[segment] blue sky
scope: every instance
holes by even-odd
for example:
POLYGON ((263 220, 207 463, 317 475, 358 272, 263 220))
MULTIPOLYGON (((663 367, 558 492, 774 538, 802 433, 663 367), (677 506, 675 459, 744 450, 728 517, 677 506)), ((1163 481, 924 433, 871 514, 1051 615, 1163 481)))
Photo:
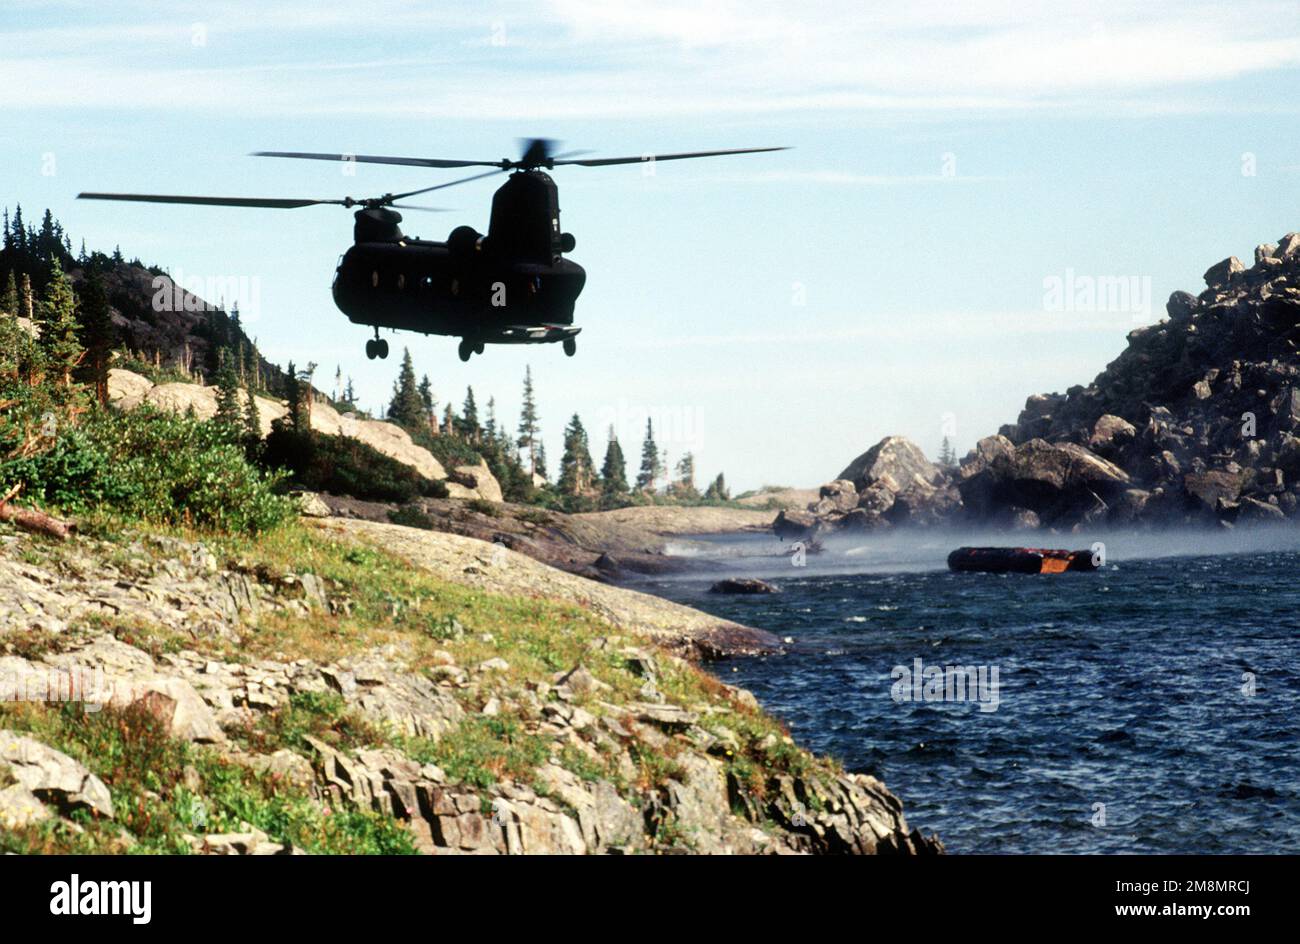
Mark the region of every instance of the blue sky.
MULTIPOLYGON (((33 213, 49 205, 76 239, 167 266, 188 278, 243 278, 258 288, 249 328, 271 359, 342 366, 372 409, 386 401, 397 364, 364 359, 365 331, 334 310, 328 290, 336 258, 350 242, 351 218, 337 207, 263 211, 75 202, 79 190, 329 197, 370 195, 451 180, 458 173, 360 164, 351 178, 335 165, 248 158, 252 149, 314 150, 491 159, 515 154, 515 138, 542 134, 604 155, 787 144, 791 151, 656 166, 557 170, 564 221, 590 278, 579 304, 580 354, 570 361, 556 347, 496 348, 462 365, 452 339, 399 335, 441 398, 459 404, 468 383, 514 424, 525 363, 532 365, 553 463, 567 416, 581 413, 598 453, 613 422, 634 465, 645 416, 653 416, 672 459, 693 450, 701 479, 723 469, 734 486, 822 483, 884 434, 908 434, 933 456, 946 430, 962 451, 1015 416, 1027 395, 1087 382, 1119 353, 1131 328, 1158 320, 1171 290, 1199 291, 1208 265, 1300 228, 1300 7, 1295 3, 988 3, 613 4, 575 0, 435 9, 428 3, 0 3, 0 132, 7 144, 0 199, 33 213)), ((407 233, 438 239, 462 221, 485 229, 492 181, 435 194, 454 214, 407 214, 407 233)))

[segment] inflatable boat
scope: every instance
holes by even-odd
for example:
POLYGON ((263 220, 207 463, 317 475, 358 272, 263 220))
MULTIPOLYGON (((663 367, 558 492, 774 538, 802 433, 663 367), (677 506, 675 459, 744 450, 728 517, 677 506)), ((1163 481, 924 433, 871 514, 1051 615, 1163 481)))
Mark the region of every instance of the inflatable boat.
POLYGON ((951 571, 968 572, 1047 574, 1074 571, 1093 571, 1099 568, 1092 551, 1016 547, 1012 548, 994 547, 962 547, 952 551, 948 557, 948 565, 951 571))

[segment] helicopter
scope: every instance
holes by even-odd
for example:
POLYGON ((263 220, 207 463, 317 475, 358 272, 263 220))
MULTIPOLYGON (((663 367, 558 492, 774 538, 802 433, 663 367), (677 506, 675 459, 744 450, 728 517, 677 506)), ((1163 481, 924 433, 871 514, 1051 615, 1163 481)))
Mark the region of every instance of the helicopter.
POLYGON ((339 258, 331 289, 336 306, 354 323, 374 328, 374 338, 365 342, 367 358, 387 358, 389 343, 378 335, 381 327, 461 338, 457 354, 463 362, 484 351, 487 344, 560 343, 567 356, 574 356, 580 327, 573 324, 574 307, 586 281, 585 269, 565 256, 576 248, 575 236, 561 230, 557 184, 547 172, 563 165, 594 167, 776 151, 784 147, 748 148, 604 158, 583 158, 584 150, 554 154, 554 140, 538 138, 523 140, 520 158, 480 161, 306 152, 258 151, 251 156, 441 168, 490 167, 489 171, 420 189, 361 199, 238 198, 124 193, 80 192, 80 199, 280 209, 327 205, 355 208, 352 246, 339 258), (486 235, 465 224, 452 229, 445 243, 406 237, 401 230, 402 209, 446 212, 440 208, 408 205, 399 201, 508 172, 509 176, 494 194, 486 235))

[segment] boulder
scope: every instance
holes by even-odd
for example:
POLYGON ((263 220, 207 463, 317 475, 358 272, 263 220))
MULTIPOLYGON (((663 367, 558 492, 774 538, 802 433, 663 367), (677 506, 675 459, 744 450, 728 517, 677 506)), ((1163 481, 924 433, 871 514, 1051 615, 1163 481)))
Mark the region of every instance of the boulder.
POLYGON ((938 487, 918 482, 900 492, 886 516, 892 523, 926 527, 942 525, 957 515, 962 509, 962 499, 958 489, 949 485, 938 487))
POLYGON ((1290 431, 1295 431, 1300 425, 1300 385, 1293 385, 1281 391, 1269 405, 1280 428, 1290 431))
POLYGON ((1054 393, 1030 395, 1015 424, 1016 434, 1015 441, 1019 443, 1033 438, 1041 438, 1049 434, 1059 411, 1066 401, 1066 396, 1054 393))
POLYGON ((16 782, 0 789, 0 828, 9 830, 21 829, 48 819, 51 815, 40 799, 21 782, 16 782))
POLYGON ((446 483, 449 497, 466 500, 479 499, 497 503, 503 502, 503 494, 500 486, 484 461, 476 465, 464 465, 455 467, 453 475, 446 483))
POLYGON ((874 483, 861 491, 858 495, 857 507, 872 515, 882 515, 887 513, 895 502, 895 493, 882 483, 874 483))
POLYGON ((965 480, 983 472, 996 462, 1009 460, 1015 451, 1015 444, 1005 435, 999 434, 980 439, 974 448, 961 462, 958 469, 958 480, 965 480))
POLYGON ((1062 520, 1074 521, 1127 488, 1130 480, 1128 474, 1115 464, 1074 443, 1048 443, 1040 438, 1019 445, 1011 455, 998 455, 981 471, 963 479, 958 486, 963 502, 977 516, 990 516, 1006 505, 1032 510, 1049 524, 1062 520))
POLYGON ((226 739, 209 707, 186 680, 172 677, 160 677, 140 682, 115 682, 112 703, 119 706, 133 705, 147 710, 167 726, 170 734, 179 739, 204 743, 219 743, 226 739))
POLYGON ((1186 475, 1183 481, 1184 493, 1190 505, 1200 510, 1211 513, 1219 513, 1234 504, 1241 492, 1243 477, 1241 472, 1233 473, 1223 470, 1212 470, 1199 473, 1193 472, 1186 475))
POLYGON ((0 730, 0 764, 6 765, 13 779, 40 800, 53 805, 65 814, 82 808, 107 818, 113 818, 112 800, 107 786, 84 766, 70 757, 32 738, 11 730, 0 730))
POLYGON ((294 494, 293 497, 297 503, 299 512, 303 517, 326 518, 331 517, 332 513, 331 509, 318 494, 308 491, 301 491, 294 494))
POLYGON ((775 586, 765 581, 754 578, 728 578, 716 582, 711 586, 709 592, 723 594, 771 594, 779 592, 775 586))
POLYGON ((1236 520, 1240 522, 1263 523, 1277 523, 1285 520, 1286 515, 1278 505, 1248 497, 1240 501, 1236 520))
POLYGON ((1176 322, 1183 322, 1191 319, 1199 304, 1198 299, 1189 293, 1181 290, 1172 293, 1167 301, 1166 308, 1169 317, 1176 322))
MULTIPOLYGON (((872 511, 867 508, 858 508, 843 515, 836 523, 837 530, 853 532, 872 531, 891 527, 891 522, 879 513, 872 511)), ((886 493, 891 495, 891 506, 892 504, 892 493, 886 493)))
POLYGON ((1300 233, 1289 233, 1280 240, 1274 254, 1278 259, 1286 259, 1295 256, 1300 255, 1300 233))
POLYGON ((775 534, 783 540, 787 539, 796 540, 808 540, 815 536, 822 526, 820 519, 808 512, 781 510, 774 521, 772 527, 775 534))
POLYGON ((1204 274, 1204 279, 1208 287, 1215 288, 1228 285, 1233 278, 1245 271, 1245 267, 1237 257, 1231 256, 1226 259, 1210 267, 1204 274))
POLYGON ((830 502, 833 511, 844 512, 850 511, 859 506, 858 490, 852 480, 841 478, 822 486, 820 490, 820 499, 824 502, 830 502))
POLYGON ((906 437, 891 436, 885 438, 850 463, 836 478, 852 482, 856 490, 860 491, 880 481, 896 493, 916 482, 930 484, 940 477, 940 470, 928 460, 921 449, 906 437))
POLYGON ((108 371, 107 389, 110 401, 128 397, 143 399, 153 385, 146 377, 127 370, 113 368, 108 371))
POLYGON ((1103 414, 1094 424, 1089 441, 1089 447, 1099 453, 1104 449, 1123 447, 1135 439, 1137 431, 1133 425, 1121 417, 1110 414, 1103 414))
POLYGON ((1143 515, 1152 496, 1151 492, 1141 489, 1127 489, 1111 505, 1108 521, 1118 525, 1127 525, 1138 521, 1143 515))
POLYGON ((1256 247, 1255 252, 1255 259, 1256 265, 1262 264, 1267 260, 1276 259, 1278 246, 1272 243, 1265 243, 1256 247))

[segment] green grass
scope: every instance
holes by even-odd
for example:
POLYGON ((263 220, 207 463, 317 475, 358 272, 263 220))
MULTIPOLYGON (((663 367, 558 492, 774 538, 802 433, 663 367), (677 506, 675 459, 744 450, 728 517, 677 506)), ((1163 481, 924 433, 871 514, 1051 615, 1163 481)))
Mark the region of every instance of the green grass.
MULTIPOLYGON (((608 711, 601 705, 640 701, 644 679, 630 671, 622 647, 654 648, 580 607, 545 599, 495 594, 439 579, 377 546, 337 536, 310 524, 294 523, 257 535, 224 535, 170 528, 167 535, 205 542, 222 566, 265 575, 311 572, 324 579, 337 610, 302 616, 286 612, 267 613, 236 642, 219 637, 192 638, 188 634, 101 618, 95 625, 156 654, 184 647, 223 661, 309 658, 324 665, 393 644, 414 671, 430 671, 444 662, 443 649, 465 669, 499 656, 510 668, 480 675, 474 694, 444 689, 460 699, 467 717, 437 741, 401 736, 360 718, 333 693, 299 694, 248 729, 231 733, 237 743, 258 754, 286 748, 307 754, 306 736, 316 737, 347 753, 364 746, 393 746, 420 763, 435 763, 455 782, 479 791, 507 779, 535 786, 535 770, 552 759, 585 781, 609 780, 625 798, 639 806, 668 780, 683 775, 676 756, 690 747, 680 735, 654 745, 633 739, 624 745, 634 760, 635 777, 620 775, 618 755, 608 743, 586 752, 533 732, 541 712, 518 696, 521 690, 581 664, 609 689, 576 702, 597 717, 608 711), (478 712, 491 695, 500 695, 502 714, 489 717, 478 712)), ((18 727, 84 761, 108 783, 137 851, 182 851, 176 841, 201 798, 209 818, 208 832, 238 829, 241 819, 310 851, 404 851, 409 840, 398 822, 364 811, 324 810, 302 792, 220 759, 215 750, 160 739, 141 719, 105 712, 95 717, 22 706, 0 707, 0 726, 18 727), (202 789, 191 792, 181 777, 187 764, 199 771, 202 789)), ((779 721, 736 699, 714 675, 662 653, 655 657, 658 689, 672 702, 700 712, 700 725, 736 747, 715 752, 747 797, 761 807, 775 775, 834 776, 839 768, 796 747, 779 721)), ((53 824, 4 837, 4 850, 121 851, 116 827, 90 823, 82 836, 53 824)), ((167 557, 166 544, 139 539, 145 532, 128 529, 118 534, 107 554, 135 560, 167 557)), ((45 567, 72 553, 67 545, 33 542, 45 567)), ((32 654, 59 640, 31 639, 32 654)))
POLYGON ((71 816, 76 828, 58 820, 0 833, 0 851, 24 853, 187 853, 191 850, 183 835, 242 831, 244 822, 264 831, 272 841, 292 844, 309 852, 327 854, 406 854, 414 851, 410 835, 396 819, 366 810, 332 809, 315 802, 305 790, 253 772, 221 756, 215 749, 194 745, 169 737, 163 723, 141 707, 85 713, 73 705, 57 708, 22 704, 0 706, 0 726, 23 732, 83 763, 110 788, 115 815, 112 821, 80 810, 71 816))
POLYGON ((451 780, 481 789, 503 780, 529 782, 535 769, 549 759, 550 749, 546 739, 526 731, 520 717, 504 714, 495 716, 472 715, 463 720, 457 728, 436 742, 420 739, 405 739, 397 745, 410 757, 420 763, 432 763, 442 768, 451 780))

